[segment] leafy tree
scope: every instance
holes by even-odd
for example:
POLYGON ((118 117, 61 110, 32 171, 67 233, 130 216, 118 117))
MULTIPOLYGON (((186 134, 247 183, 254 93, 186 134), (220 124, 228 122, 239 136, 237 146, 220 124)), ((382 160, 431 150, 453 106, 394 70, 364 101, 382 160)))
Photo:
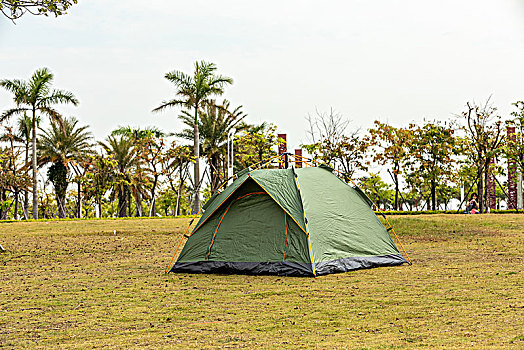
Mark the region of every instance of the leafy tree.
POLYGON ((463 143, 464 154, 469 162, 469 166, 476 168, 476 178, 478 193, 479 210, 482 212, 484 208, 485 196, 486 187, 484 185, 487 181, 490 159, 497 156, 502 150, 502 145, 505 139, 503 131, 501 118, 497 113, 497 108, 493 107, 489 98, 484 105, 479 105, 467 103, 467 110, 463 112, 458 116, 462 123, 460 127, 464 134, 463 143))
POLYGON ((176 210, 176 201, 177 193, 170 188, 166 188, 158 192, 159 193, 157 202, 159 211, 163 212, 163 215, 169 216, 171 210, 172 216, 175 216, 176 210))
POLYGON ((4 204, 0 204, 0 218, 7 219, 7 214, 14 202, 13 218, 18 220, 19 194, 30 186, 30 178, 27 174, 26 169, 27 167, 25 163, 19 161, 22 152, 21 148, 16 145, 20 140, 10 127, 6 127, 6 132, 0 136, 0 141, 6 142, 8 146, 1 150, 2 157, 0 160, 0 202, 4 204), (8 193, 12 195, 12 200, 8 202, 8 193))
POLYGON ((460 190, 458 186, 454 184, 449 182, 444 182, 446 183, 443 183, 437 187, 437 199, 438 203, 440 203, 444 205, 444 210, 448 210, 448 206, 451 200, 455 199, 459 199, 460 194, 460 190))
POLYGON ((421 127, 413 124, 410 127, 412 135, 409 147, 409 153, 410 157, 408 164, 414 176, 419 177, 430 189, 432 210, 437 210, 437 189, 441 187, 449 179, 453 173, 455 161, 453 157, 458 154, 458 150, 453 129, 437 122, 430 122, 425 124, 421 127))
POLYGON ((116 173, 118 164, 114 159, 112 155, 104 155, 96 153, 88 156, 85 165, 86 172, 84 177, 85 181, 84 185, 86 198, 93 198, 94 204, 98 209, 98 215, 102 217, 102 205, 105 195, 113 186, 113 175, 116 173))
POLYGON ((56 17, 67 13, 66 12, 72 5, 77 3, 77 0, 0 0, 0 10, 4 16, 12 20, 13 21, 23 16, 24 14, 29 13, 33 15, 43 15, 47 16, 50 14, 56 17))
POLYGON ((385 123, 375 120, 373 128, 369 129, 369 133, 365 140, 375 151, 373 154, 373 161, 381 165, 386 166, 390 165, 392 168, 392 173, 395 181, 395 189, 394 210, 399 210, 399 177, 402 172, 402 168, 407 158, 408 146, 411 141, 411 132, 407 129, 394 127, 385 123))
POLYGON ((278 146, 279 142, 277 138, 276 129, 275 125, 264 122, 258 125, 241 124, 238 129, 241 130, 235 137, 234 143, 235 149, 234 157, 235 167, 239 170, 246 168, 255 164, 260 163, 276 155, 275 146, 278 146))
POLYGON ((56 201, 56 196, 52 192, 47 190, 47 185, 49 185, 49 181, 43 181, 41 188, 39 190, 39 204, 40 202, 39 211, 39 217, 46 219, 48 219, 56 217, 57 210, 56 201))
POLYGON ((29 111, 31 115, 32 148, 33 192, 33 218, 38 220, 38 197, 37 174, 37 167, 36 126, 39 115, 45 115, 55 122, 61 122, 61 115, 52 107, 56 104, 72 104, 76 106, 79 102, 71 92, 60 90, 51 90, 51 86, 54 76, 47 68, 43 68, 36 71, 32 76, 29 81, 17 80, 19 79, 11 80, 5 79, 0 81, 0 86, 13 93, 16 107, 6 110, 0 117, 1 122, 15 115, 23 115, 29 111))
MULTIPOLYGON (((221 105, 217 105, 212 101, 199 111, 199 122, 200 142, 203 153, 207 158, 210 171, 210 181, 211 191, 215 192, 219 185, 225 178, 227 174, 221 174, 226 167, 222 165, 225 161, 226 145, 228 136, 233 130, 240 131, 245 128, 244 124, 240 124, 247 115, 242 110, 242 106, 231 109, 229 101, 224 100, 221 105)), ((192 128, 194 121, 192 115, 184 110, 180 119, 188 126, 192 128)), ((187 128, 177 135, 186 139, 193 140, 194 136, 194 129, 187 128)))
POLYGON ((161 175, 161 161, 162 155, 165 150, 165 142, 163 138, 157 138, 152 136, 148 136, 139 140, 137 146, 139 150, 139 156, 143 162, 148 164, 147 172, 152 179, 150 189, 150 196, 151 200, 150 203, 149 216, 156 216, 156 192, 159 182, 159 178, 161 175))
POLYGON ((407 205, 410 211, 414 210, 418 210, 420 202, 420 200, 424 198, 424 195, 421 191, 419 187, 414 184, 414 182, 410 181, 411 179, 407 173, 406 180, 406 185, 402 192, 402 196, 404 205, 407 205))
POLYGON ((7 214, 10 208, 10 204, 8 200, 8 193, 11 182, 11 172, 6 169, 10 161, 11 156, 8 149, 0 146, 0 220, 4 220, 7 219, 7 214))
POLYGON ((370 173, 369 176, 366 176, 359 179, 358 184, 359 186, 374 203, 378 207, 379 211, 381 207, 385 210, 390 208, 393 196, 393 192, 390 185, 384 182, 378 174, 370 173))
POLYGON ((195 161, 194 166, 195 198, 193 205, 193 213, 196 214, 200 209, 201 204, 199 190, 200 192, 200 174, 199 167, 200 151, 199 140, 200 142, 198 115, 198 110, 208 104, 210 97, 223 94, 225 85, 234 83, 231 78, 215 74, 217 68, 215 64, 203 61, 195 63, 195 69, 192 77, 180 71, 175 70, 166 74, 165 78, 174 84, 176 88, 175 98, 167 101, 163 101, 160 106, 154 109, 155 112, 161 111, 167 108, 178 107, 182 107, 193 110, 193 129, 194 140, 193 148, 195 161))
POLYGON ((52 122, 49 130, 44 130, 38 141, 39 161, 40 165, 52 163, 47 173, 49 179, 53 184, 55 191, 59 218, 66 218, 66 193, 69 182, 69 176, 74 162, 78 163, 83 161, 88 154, 92 153, 92 142, 93 136, 88 130, 88 126, 78 126, 78 120, 73 117, 63 119, 63 123, 52 122))
POLYGON ((431 210, 431 190, 428 183, 422 178, 418 172, 406 172, 405 176, 407 195, 408 196, 404 198, 408 201, 408 205, 414 205, 417 210, 424 210, 424 206, 426 206, 426 210, 431 210), (425 200, 425 204, 421 203, 425 200))

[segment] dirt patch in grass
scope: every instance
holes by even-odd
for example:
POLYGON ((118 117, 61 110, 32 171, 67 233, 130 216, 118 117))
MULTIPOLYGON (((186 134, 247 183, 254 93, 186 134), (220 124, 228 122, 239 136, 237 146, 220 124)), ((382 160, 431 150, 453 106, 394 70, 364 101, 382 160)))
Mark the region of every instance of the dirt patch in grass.
POLYGON ((414 262, 413 266, 371 269, 315 278, 295 278, 272 276, 212 275, 167 275, 162 273, 189 219, 126 220, 0 223, 0 242, 8 251, 0 254, 0 348, 48 348, 244 348, 395 349, 445 348, 514 349, 523 347, 524 304, 522 300, 524 237, 524 215, 457 215, 397 216, 390 219, 414 262))

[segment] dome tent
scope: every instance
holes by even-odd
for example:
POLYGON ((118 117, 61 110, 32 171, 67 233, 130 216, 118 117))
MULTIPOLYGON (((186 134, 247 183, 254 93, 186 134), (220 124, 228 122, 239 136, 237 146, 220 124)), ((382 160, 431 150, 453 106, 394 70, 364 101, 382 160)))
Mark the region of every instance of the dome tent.
POLYGON ((399 252, 388 232, 371 209, 371 202, 360 189, 348 185, 332 173, 332 169, 326 166, 301 168, 245 170, 238 174, 237 179, 220 193, 212 196, 203 207, 204 213, 191 233, 171 272, 269 274, 299 276, 315 276, 373 267, 399 265, 407 262, 399 252))

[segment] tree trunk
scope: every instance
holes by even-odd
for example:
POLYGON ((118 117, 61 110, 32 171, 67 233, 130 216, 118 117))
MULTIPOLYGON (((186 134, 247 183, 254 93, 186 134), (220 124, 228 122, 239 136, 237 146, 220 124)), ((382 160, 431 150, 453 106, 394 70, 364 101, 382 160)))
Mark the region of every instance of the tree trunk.
POLYGON ((58 217, 61 219, 66 218, 66 217, 65 198, 57 194, 56 193, 58 212, 58 217))
MULTIPOLYGON (((24 192, 24 201, 23 205, 24 219, 27 220, 29 219, 29 194, 27 189, 25 189, 24 192)), ((29 163, 29 141, 27 138, 25 145, 25 161, 26 167, 29 163)))
POLYGON ((118 195, 118 217, 126 217, 127 215, 127 189, 124 185, 119 192, 118 195))
POLYGON ((82 216, 82 205, 81 190, 81 186, 80 177, 77 184, 77 187, 78 201, 77 206, 78 214, 78 218, 81 218, 82 216))
POLYGON ((37 162, 36 139, 36 112, 33 107, 32 114, 32 169, 33 177, 32 181, 33 187, 32 191, 33 193, 33 209, 32 207, 33 215, 33 219, 38 219, 38 202, 37 179, 37 162))
POLYGON ((436 204, 437 200, 436 195, 436 184, 435 180, 432 180, 431 183, 431 198, 432 210, 435 211, 436 209, 436 204))
POLYGON ((151 190, 151 204, 149 216, 152 217, 152 216, 156 216, 156 202, 155 197, 156 193, 156 189, 158 181, 158 175, 155 175, 154 178, 153 184, 151 190))
POLYGON ((394 206, 394 210, 398 210, 398 206, 399 192, 398 178, 397 171, 394 172, 395 186, 395 195, 394 206))
POLYGON ((98 202, 98 217, 101 218, 102 218, 102 209, 101 198, 98 202))
POLYGON ((177 191, 177 198, 176 203, 175 216, 179 216, 180 214, 180 200, 183 184, 183 178, 182 180, 183 170, 181 166, 180 168, 180 173, 179 177, 180 181, 177 191))
POLYGON ((208 159, 209 163, 209 166, 211 182, 211 189, 210 187, 211 193, 214 193, 215 189, 215 184, 216 172, 215 172, 213 156, 212 156, 208 159))
POLYGON ((490 208, 489 201, 488 188, 489 186, 488 177, 490 169, 489 163, 490 163, 489 159, 488 159, 484 168, 484 196, 483 196, 485 204, 486 211, 487 213, 490 208))
POLYGON ((194 200, 192 212, 193 215, 196 215, 200 210, 201 203, 200 202, 200 177, 199 158, 200 154, 199 153, 199 138, 198 115, 198 102, 195 106, 194 132, 194 156, 195 160, 194 171, 194 200))
POLYGON ((14 214, 13 216, 14 220, 18 220, 18 213, 19 201, 18 197, 19 191, 17 190, 16 189, 14 194, 15 198, 15 203, 14 210, 14 214))
MULTIPOLYGON (((6 190, 4 189, 0 189, 0 204, 3 204, 6 199, 6 190)), ((0 206, 0 220, 4 220, 8 218, 6 218, 7 209, 4 213, 3 206, 4 205, 0 206)))
POLYGON ((218 166, 219 160, 216 155, 212 155, 210 158, 210 165, 211 185, 211 192, 214 193, 217 189, 219 185, 219 177, 218 166))
POLYGON ((481 167, 479 167, 478 180, 478 189, 477 187, 478 195, 479 210, 482 214, 483 210, 483 198, 484 200, 483 191, 483 178, 482 176, 481 167))
POLYGON ((125 216, 132 216, 132 206, 131 195, 131 191, 127 186, 126 189, 126 198, 128 207, 127 211, 127 215, 125 216))
POLYGON ((135 217, 139 217, 143 216, 142 213, 142 197, 140 192, 138 191, 137 190, 136 201, 136 208, 137 208, 135 217))

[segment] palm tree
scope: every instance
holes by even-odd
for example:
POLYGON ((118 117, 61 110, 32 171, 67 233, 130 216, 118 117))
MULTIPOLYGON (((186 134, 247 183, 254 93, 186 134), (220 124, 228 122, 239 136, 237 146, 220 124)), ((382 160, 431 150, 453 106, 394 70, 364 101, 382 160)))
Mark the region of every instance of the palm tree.
POLYGON ((161 105, 153 110, 155 112, 161 111, 169 107, 183 107, 193 110, 193 149, 195 161, 194 172, 195 194, 195 199, 193 205, 193 213, 196 214, 200 209, 200 194, 199 196, 200 182, 199 159, 200 158, 198 112, 199 108, 203 107, 211 96, 223 94, 225 85, 234 83, 231 78, 214 74, 217 69, 215 64, 203 61, 195 63, 195 70, 193 76, 188 75, 180 71, 175 70, 166 74, 165 78, 174 84, 177 89, 173 100, 163 101, 161 105))
POLYGON ((57 104, 72 104, 76 106, 79 102, 71 92, 60 90, 51 90, 51 86, 54 76, 47 68, 37 69, 28 82, 26 81, 17 79, 11 80, 5 79, 0 81, 0 86, 13 93, 16 106, 4 112, 0 117, 0 122, 9 118, 15 115, 21 115, 31 111, 32 154, 33 189, 33 218, 38 220, 38 203, 37 180, 37 167, 36 126, 38 114, 48 116, 53 121, 61 121, 61 115, 52 107, 57 104))
POLYGON ((111 135, 106 138, 106 143, 99 142, 107 155, 111 155, 113 159, 117 162, 117 169, 118 173, 113 176, 113 195, 116 195, 118 199, 118 217, 127 217, 130 213, 130 197, 132 193, 136 196, 137 192, 142 190, 142 185, 145 181, 140 166, 140 159, 135 146, 136 141, 132 138, 125 135, 119 136, 111 135))
MULTIPOLYGON (((155 127, 148 127, 144 129, 127 126, 123 127, 122 126, 110 133, 113 135, 124 135, 131 138, 136 141, 136 147, 140 148, 142 156, 141 158, 147 162, 149 166, 149 171, 152 178, 150 192, 150 207, 149 216, 156 216, 156 191, 160 174, 160 169, 161 157, 164 146, 162 138, 168 136, 172 136, 172 134, 167 134, 155 127)), ((135 196, 137 207, 137 216, 142 216, 142 195, 141 191, 137 191, 135 196)))
MULTIPOLYGON (((26 115, 28 114, 24 112, 24 115, 19 118, 16 123, 17 135, 20 140, 24 144, 25 162, 26 166, 29 167, 30 162, 29 155, 30 146, 32 137, 31 138, 32 128, 32 119, 26 115)), ((23 208, 24 216, 26 220, 29 218, 29 191, 24 189, 24 201, 23 208)), ((38 126, 40 123, 40 117, 36 117, 36 125, 38 126)))
MULTIPOLYGON (((8 147, 0 150, 3 159, 0 172, 3 172, 3 181, 0 181, 2 184, 2 188, 0 196, 1 200, 5 201, 7 199, 6 194, 8 189, 14 197, 14 207, 13 216, 16 221, 18 219, 19 193, 26 191, 30 182, 26 173, 26 163, 19 164, 20 152, 20 147, 16 144, 22 141, 14 131, 12 127, 5 127, 6 132, 0 135, 0 142, 4 142, 8 144, 8 147)), ((10 204, 6 210, 0 209, 0 212, 5 211, 3 216, 1 212, 0 217, 4 219, 11 206, 10 204)))
MULTIPOLYGON (((199 121, 200 141, 203 152, 207 157, 210 169, 211 185, 211 191, 215 192, 220 183, 220 164, 226 150, 226 143, 229 133, 234 130, 239 131, 243 128, 238 126, 247 115, 241 110, 243 106, 239 106, 230 111, 230 102, 225 99, 221 105, 216 105, 214 101, 210 101, 205 107, 199 110, 199 121)), ((187 125, 191 127, 193 123, 192 117, 187 111, 183 111, 180 119, 187 125)), ((188 128, 177 135, 186 139, 194 139, 194 131, 188 128)))
POLYGON ((59 218, 65 218, 66 214, 65 200, 66 192, 69 182, 69 178, 70 168, 76 163, 80 163, 85 159, 87 155, 93 152, 92 136, 91 132, 87 131, 88 126, 77 127, 78 121, 75 117, 63 119, 62 123, 53 122, 48 130, 43 131, 38 140, 38 159, 40 165, 52 163, 47 173, 49 178, 53 184, 56 196, 59 218))
POLYGON ((180 208, 182 191, 186 183, 186 178, 190 177, 188 169, 192 160, 191 150, 190 146, 178 145, 173 141, 164 153, 162 157, 162 173, 166 178, 171 188, 177 195, 175 210, 174 212, 175 216, 180 215, 180 208), (176 188, 174 181, 178 172, 178 185, 176 188))
POLYGON ((148 137, 154 137, 158 138, 167 136, 171 136, 173 134, 166 134, 161 130, 155 127, 147 127, 143 129, 139 128, 134 128, 130 126, 120 126, 111 132, 111 135, 115 136, 116 135, 124 135, 132 138, 135 140, 139 140, 144 139, 148 137))

